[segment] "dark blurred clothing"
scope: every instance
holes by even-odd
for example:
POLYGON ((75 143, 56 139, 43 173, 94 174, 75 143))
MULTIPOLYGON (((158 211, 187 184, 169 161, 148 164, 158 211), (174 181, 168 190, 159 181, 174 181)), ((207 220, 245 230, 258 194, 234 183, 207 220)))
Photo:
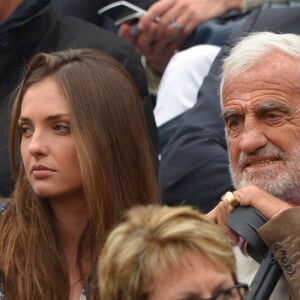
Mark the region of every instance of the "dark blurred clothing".
MULTIPOLYGON (((62 12, 67 15, 74 16, 84 20, 95 24, 105 29, 117 32, 117 28, 114 24, 112 20, 106 17, 98 15, 97 12, 99 9, 111 3, 116 2, 116 0, 58 0, 54 0, 53 2, 56 8, 62 12)), ((133 0, 127 2, 131 2, 136 5, 144 9, 148 9, 156 0, 141 0, 131 1, 133 0)))

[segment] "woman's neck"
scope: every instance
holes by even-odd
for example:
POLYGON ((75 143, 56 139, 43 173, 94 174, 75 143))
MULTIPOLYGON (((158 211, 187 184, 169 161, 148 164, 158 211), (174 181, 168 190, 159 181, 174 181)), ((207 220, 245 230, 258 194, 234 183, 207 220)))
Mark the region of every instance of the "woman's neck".
POLYGON ((89 216, 89 209, 84 197, 77 197, 79 196, 69 199, 63 198, 55 199, 51 199, 50 203, 54 216, 55 223, 57 232, 59 237, 63 238, 62 243, 71 243, 78 242, 79 237, 81 236, 88 222, 89 216))
MULTIPOLYGON (((69 299, 73 299, 72 294, 76 295, 82 290, 83 284, 77 260, 80 241, 83 234, 87 226, 89 218, 89 211, 88 206, 83 197, 74 197, 68 200, 64 199, 51 199, 50 203, 54 216, 55 227, 57 234, 57 238, 64 255, 67 270, 70 282, 70 295, 69 299)), ((81 266, 83 269, 84 274, 87 274, 90 266, 88 247, 83 247, 81 250, 81 266)), ((79 299, 78 295, 77 299, 79 299)))

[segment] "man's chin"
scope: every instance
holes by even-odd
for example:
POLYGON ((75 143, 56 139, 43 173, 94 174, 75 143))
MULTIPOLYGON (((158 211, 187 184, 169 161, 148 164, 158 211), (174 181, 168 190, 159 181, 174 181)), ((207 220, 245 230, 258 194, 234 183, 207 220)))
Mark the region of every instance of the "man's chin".
POLYGON ((247 178, 243 178, 240 180, 234 180, 233 185, 234 183, 235 188, 238 189, 251 185, 253 185, 257 186, 262 189, 268 192, 273 194, 274 190, 276 190, 277 185, 278 186, 276 178, 268 178, 266 181, 266 178, 250 178, 252 179, 247 178))

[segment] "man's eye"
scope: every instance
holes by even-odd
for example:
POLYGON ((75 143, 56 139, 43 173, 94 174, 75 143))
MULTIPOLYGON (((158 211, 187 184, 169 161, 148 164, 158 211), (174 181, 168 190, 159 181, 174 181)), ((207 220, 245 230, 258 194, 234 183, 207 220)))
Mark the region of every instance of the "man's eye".
POLYGON ((232 120, 228 123, 230 128, 236 127, 239 126, 240 122, 240 120, 238 119, 234 119, 232 120))
POLYGON ((264 123, 265 122, 270 125, 274 125, 281 124, 281 122, 284 122, 285 118, 288 115, 284 112, 279 110, 269 110, 271 111, 267 111, 263 113, 262 112, 261 119, 264 123))
POLYGON ((269 119, 270 120, 278 120, 282 118, 282 114, 275 112, 270 112, 266 114, 265 118, 269 119))
POLYGON ((230 131, 235 130, 241 127, 239 126, 242 126, 242 118, 238 117, 233 117, 235 118, 231 118, 227 120, 226 125, 227 129, 230 131))

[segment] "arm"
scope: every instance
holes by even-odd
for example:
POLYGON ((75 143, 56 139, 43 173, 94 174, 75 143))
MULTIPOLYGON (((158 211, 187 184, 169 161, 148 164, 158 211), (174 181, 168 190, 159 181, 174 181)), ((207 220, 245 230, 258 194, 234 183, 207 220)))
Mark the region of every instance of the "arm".
POLYGON ((140 33, 139 35, 132 35, 130 31, 130 26, 127 24, 122 25, 119 30, 120 36, 135 45, 141 55, 145 56, 149 65, 157 71, 162 72, 176 49, 179 49, 184 40, 188 37, 197 26, 209 20, 220 16, 233 9, 242 7, 243 0, 160 0, 151 6, 145 15, 140 20, 138 26, 140 33), (153 22, 158 16, 160 22, 153 22))
POLYGON ((299 251, 300 247, 300 228, 299 223, 300 207, 294 207, 286 210, 276 216, 276 217, 269 221, 259 229, 259 233, 266 244, 272 251, 279 263, 286 279, 288 283, 291 299, 299 299, 300 295, 300 268, 299 270, 300 255, 299 251))
MULTIPOLYGON (((298 266, 300 259, 299 249, 300 245, 300 227, 298 227, 300 211, 300 207, 295 207, 271 195, 255 186, 249 186, 233 192, 235 199, 239 202, 241 206, 253 206, 269 220, 257 230, 259 234, 277 259, 288 283, 291 299, 299 299, 299 295, 300 282, 299 284, 300 272, 298 266)), ((226 220, 228 215, 232 210, 227 201, 222 201, 217 206, 209 215, 216 223, 220 225, 224 232, 230 237, 232 241, 238 242, 237 236, 228 228, 226 220)))

